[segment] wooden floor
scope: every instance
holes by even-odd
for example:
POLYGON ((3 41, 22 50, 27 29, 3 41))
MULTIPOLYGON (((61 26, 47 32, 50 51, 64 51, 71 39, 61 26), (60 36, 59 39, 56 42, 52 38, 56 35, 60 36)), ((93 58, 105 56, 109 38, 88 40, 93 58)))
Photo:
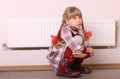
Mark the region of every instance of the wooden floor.
MULTIPOLYGON (((75 79, 73 78, 60 77, 56 76, 55 72, 52 70, 45 70, 37 71, 39 70, 35 71, 31 71, 30 70, 26 71, 0 71, 0 79, 75 79)), ((104 69, 93 69, 93 72, 90 74, 80 74, 82 75, 78 78, 74 78, 77 79, 120 79, 120 68, 112 68, 108 69, 102 68, 104 69)))

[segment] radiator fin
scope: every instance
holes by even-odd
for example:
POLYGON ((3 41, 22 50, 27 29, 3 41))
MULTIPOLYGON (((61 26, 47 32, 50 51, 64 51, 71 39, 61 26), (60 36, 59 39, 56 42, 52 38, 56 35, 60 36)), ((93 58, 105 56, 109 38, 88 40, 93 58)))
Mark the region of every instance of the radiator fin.
MULTIPOLYGON (((50 35, 56 35, 59 28, 60 28, 61 20, 59 19, 42 19, 36 20, 20 19, 10 19, 8 20, 7 33, 7 45, 9 48, 13 48, 28 47, 49 47, 51 44, 51 39, 50 35)), ((93 20, 95 21, 91 20, 85 20, 84 23, 86 29, 92 31, 93 33, 93 35, 91 39, 90 37, 90 42, 91 46, 115 46, 116 36, 116 30, 115 21, 111 20, 97 20, 99 21, 93 20)))

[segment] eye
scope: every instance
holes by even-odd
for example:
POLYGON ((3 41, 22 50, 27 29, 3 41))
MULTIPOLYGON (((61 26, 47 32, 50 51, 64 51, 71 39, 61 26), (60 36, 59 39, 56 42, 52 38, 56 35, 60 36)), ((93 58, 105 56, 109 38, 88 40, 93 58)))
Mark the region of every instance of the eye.
POLYGON ((73 19, 76 19, 78 17, 74 16, 73 19))

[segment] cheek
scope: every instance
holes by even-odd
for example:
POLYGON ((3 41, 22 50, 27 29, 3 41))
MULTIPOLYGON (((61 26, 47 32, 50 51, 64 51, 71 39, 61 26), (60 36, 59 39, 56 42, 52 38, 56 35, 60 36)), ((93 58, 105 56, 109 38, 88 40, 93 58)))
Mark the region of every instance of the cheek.
POLYGON ((80 22, 81 25, 83 22, 80 22))
POLYGON ((72 25, 76 24, 72 21, 69 21, 70 26, 71 25, 72 25))

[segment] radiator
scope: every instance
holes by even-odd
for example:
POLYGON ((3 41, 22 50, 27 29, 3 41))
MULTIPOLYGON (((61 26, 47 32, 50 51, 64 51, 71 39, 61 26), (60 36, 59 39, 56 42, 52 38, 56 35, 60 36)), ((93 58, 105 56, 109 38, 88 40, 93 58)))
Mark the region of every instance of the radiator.
MULTIPOLYGON (((57 32, 60 27, 61 21, 61 19, 31 19, 33 20, 27 19, 8 19, 7 24, 7 47, 12 48, 24 48, 28 47, 26 48, 33 47, 49 47, 51 44, 51 39, 50 35, 56 35, 57 32)), ((116 40, 116 30, 115 21, 111 20, 84 20, 84 24, 86 29, 90 31, 92 31, 92 36, 89 41, 92 47, 93 46, 115 46, 116 40)))

